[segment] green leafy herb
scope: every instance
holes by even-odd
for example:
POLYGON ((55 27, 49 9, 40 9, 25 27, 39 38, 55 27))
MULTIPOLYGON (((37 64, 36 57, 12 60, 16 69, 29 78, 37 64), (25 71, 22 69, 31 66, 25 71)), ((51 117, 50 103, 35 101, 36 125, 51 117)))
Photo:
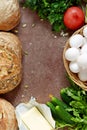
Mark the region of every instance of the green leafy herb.
POLYGON ((70 82, 70 86, 65 88, 62 88, 60 92, 60 93, 62 100, 58 99, 58 98, 53 96, 53 95, 50 96, 51 100, 46 104, 50 107, 52 114, 53 117, 56 122, 56 128, 65 128, 67 125, 68 129, 69 130, 87 130, 87 92, 82 89, 77 85, 68 77, 68 78, 70 82))
POLYGON ((40 18, 48 20, 52 26, 52 30, 59 32, 60 30, 65 29, 65 27, 63 21, 63 17, 64 13, 68 7, 73 6, 80 5, 81 1, 82 0, 25 0, 24 5, 25 7, 29 7, 31 9, 35 11, 37 11, 37 12, 40 17, 40 18))
POLYGON ((65 99, 63 95, 65 94, 71 99, 68 103, 68 105, 71 107, 67 109, 66 108, 67 112, 72 113, 73 117, 72 116, 72 121, 76 122, 75 123, 74 130, 86 130, 87 128, 87 92, 82 89, 77 85, 69 78, 70 83, 70 87, 64 88, 62 89, 60 93, 63 100, 64 101, 66 100, 66 96, 65 99))

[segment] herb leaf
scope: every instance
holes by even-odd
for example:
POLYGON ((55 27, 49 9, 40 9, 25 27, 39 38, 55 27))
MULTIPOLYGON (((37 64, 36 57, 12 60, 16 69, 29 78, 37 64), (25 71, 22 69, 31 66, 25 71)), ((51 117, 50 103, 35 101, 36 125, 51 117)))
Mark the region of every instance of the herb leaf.
POLYGON ((63 29, 65 29, 65 27, 63 21, 63 17, 64 13, 68 7, 73 6, 75 6, 80 5, 81 1, 82 0, 60 0, 62 1, 58 0, 25 0, 24 5, 26 7, 28 7, 33 10, 37 11, 37 12, 40 17, 40 18, 48 20, 52 26, 52 30, 59 32, 60 31, 63 29))

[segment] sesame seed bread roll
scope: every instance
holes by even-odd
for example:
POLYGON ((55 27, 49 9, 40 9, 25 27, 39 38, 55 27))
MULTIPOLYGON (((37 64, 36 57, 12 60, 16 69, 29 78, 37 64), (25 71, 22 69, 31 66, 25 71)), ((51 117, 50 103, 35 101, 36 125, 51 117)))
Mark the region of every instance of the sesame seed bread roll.
POLYGON ((15 35, 11 33, 7 32, 0 32, 0 94, 5 93, 6 93, 12 90, 19 85, 20 81, 21 81, 22 73, 22 65, 21 61, 22 57, 22 48, 21 43, 18 37, 15 35))

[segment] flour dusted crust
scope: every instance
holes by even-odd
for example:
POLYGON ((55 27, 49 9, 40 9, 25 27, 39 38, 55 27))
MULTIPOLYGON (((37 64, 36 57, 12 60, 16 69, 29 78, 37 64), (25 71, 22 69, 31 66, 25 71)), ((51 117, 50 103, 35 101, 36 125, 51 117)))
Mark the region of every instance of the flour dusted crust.
POLYGON ((19 23, 20 19, 20 9, 19 5, 18 0, 0 0, 0 30, 2 30, 7 31, 12 29, 19 23))
POLYGON ((12 104, 10 103, 4 99, 0 98, 0 130, 18 130, 18 126, 15 114, 15 110, 12 104))
POLYGON ((22 67, 21 62, 22 54, 22 50, 21 43, 18 37, 15 35, 11 33, 7 32, 0 32, 0 94, 2 93, 6 93, 12 90, 19 85, 20 81, 21 81, 22 73, 22 67))

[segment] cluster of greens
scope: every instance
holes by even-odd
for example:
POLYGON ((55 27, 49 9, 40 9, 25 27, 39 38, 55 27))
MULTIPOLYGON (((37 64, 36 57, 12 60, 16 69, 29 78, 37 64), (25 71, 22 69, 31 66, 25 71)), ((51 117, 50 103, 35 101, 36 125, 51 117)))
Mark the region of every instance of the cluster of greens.
POLYGON ((24 0, 24 6, 27 7, 28 7, 33 10, 37 11, 37 12, 40 17, 40 18, 48 20, 52 26, 52 30, 59 32, 60 30, 65 29, 65 27, 63 21, 63 17, 64 13, 68 7, 73 6, 75 6, 80 5, 81 1, 82 0, 24 0))
POLYGON ((87 130, 87 92, 82 89, 78 86, 70 79, 69 78, 70 84, 70 86, 66 88, 61 89, 60 93, 62 100, 59 99, 53 96, 51 96, 51 100, 48 102, 47 103, 47 104, 50 108, 52 112, 53 117, 56 121, 56 127, 59 128, 65 128, 67 125, 69 130, 87 130))

